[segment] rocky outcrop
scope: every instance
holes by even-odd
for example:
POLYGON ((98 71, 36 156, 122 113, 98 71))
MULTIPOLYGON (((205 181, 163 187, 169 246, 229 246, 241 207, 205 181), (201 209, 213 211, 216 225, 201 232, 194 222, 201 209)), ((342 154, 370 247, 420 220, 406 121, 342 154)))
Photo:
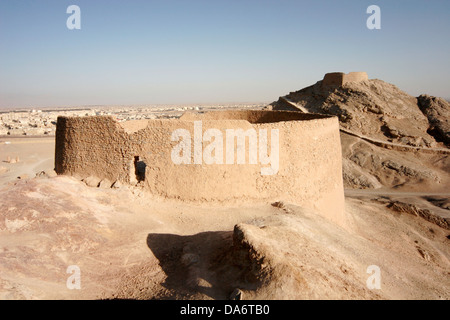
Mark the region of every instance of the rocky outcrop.
POLYGON ((448 148, 450 145, 450 104, 444 99, 423 94, 417 98, 419 108, 428 119, 429 125, 428 133, 434 137, 437 141, 441 141, 445 143, 448 148))
POLYGON ((287 106, 286 100, 290 101, 312 113, 331 114, 339 117, 341 127, 372 138, 409 146, 428 147, 438 147, 434 136, 427 132, 430 125, 429 120, 420 110, 415 97, 409 95, 393 85, 378 79, 346 82, 340 86, 323 86, 321 80, 313 85, 287 95, 272 104, 272 109, 279 110, 297 109, 291 105, 287 106))
POLYGON ((376 177, 367 172, 361 167, 354 162, 348 159, 343 158, 343 177, 344 183, 346 187, 362 189, 377 189, 383 187, 376 177))
POLYGON ((433 188, 445 185, 450 178, 447 173, 450 135, 449 130, 450 112, 449 103, 443 99, 424 95, 416 98, 404 92, 392 84, 376 79, 367 80, 362 77, 353 81, 344 81, 344 73, 332 73, 326 75, 323 80, 313 85, 283 96, 266 108, 274 110, 295 110, 307 113, 317 113, 338 116, 341 134, 343 157, 343 173, 344 183, 347 188, 352 188, 409 187, 421 182, 433 188), (375 159, 381 155, 383 160, 375 159))
POLYGON ((450 230, 450 218, 441 216, 434 213, 431 209, 421 208, 415 204, 407 203, 400 201, 393 201, 387 206, 395 211, 400 212, 412 214, 423 218, 445 229, 450 230))

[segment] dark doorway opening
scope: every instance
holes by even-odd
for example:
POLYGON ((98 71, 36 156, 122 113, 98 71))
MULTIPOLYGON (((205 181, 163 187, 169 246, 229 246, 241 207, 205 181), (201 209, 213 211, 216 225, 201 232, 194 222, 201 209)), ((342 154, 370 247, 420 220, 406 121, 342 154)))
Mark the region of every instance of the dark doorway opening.
POLYGON ((138 182, 143 181, 145 181, 145 176, 146 164, 144 161, 140 160, 140 158, 139 156, 135 156, 134 158, 134 162, 135 172, 136 178, 138 182))

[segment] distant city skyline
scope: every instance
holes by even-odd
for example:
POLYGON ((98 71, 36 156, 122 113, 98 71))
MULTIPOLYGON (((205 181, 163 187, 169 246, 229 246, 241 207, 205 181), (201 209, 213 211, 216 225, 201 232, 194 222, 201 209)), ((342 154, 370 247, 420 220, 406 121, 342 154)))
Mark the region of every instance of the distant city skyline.
POLYGON ((156 1, 82 0, 14 1, 0 0, 0 108, 24 108, 69 107, 89 105, 123 105, 200 104, 272 102, 280 96, 313 84, 329 72, 367 71, 370 79, 380 79, 393 84, 413 96, 428 94, 450 100, 450 40, 449 1, 364 1, 234 0, 178 0, 156 1), (366 23, 371 14, 366 12, 370 5, 377 5, 381 11, 380 29, 369 30, 366 23), (66 12, 71 4, 80 7, 80 29, 69 30, 67 24, 71 14, 66 12))

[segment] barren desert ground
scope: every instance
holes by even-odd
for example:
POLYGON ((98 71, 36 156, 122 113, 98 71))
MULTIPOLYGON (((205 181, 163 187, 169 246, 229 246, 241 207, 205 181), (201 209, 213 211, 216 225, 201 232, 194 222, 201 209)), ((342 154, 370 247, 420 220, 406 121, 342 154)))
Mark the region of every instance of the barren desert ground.
MULTIPOLYGON (((54 137, 2 137, 0 144, 1 165, 0 184, 0 298, 5 299, 231 299, 238 297, 242 299, 450 299, 450 248, 448 174, 448 159, 425 154, 426 161, 442 162, 438 184, 430 187, 429 181, 408 183, 411 177, 403 176, 402 188, 346 188, 345 208, 346 222, 339 226, 308 210, 283 201, 273 203, 255 202, 216 204, 197 204, 154 197, 138 186, 122 186, 115 188, 90 187, 78 179, 68 176, 57 176, 54 172, 54 137), (69 289, 67 268, 74 265, 79 267, 81 289, 69 289), (369 288, 368 266, 379 266, 381 280, 379 288, 369 288), (7 157, 20 160, 16 163, 6 163, 7 157)), ((379 155, 387 150, 366 143, 355 137, 341 133, 343 155, 354 149, 374 148, 379 155)))

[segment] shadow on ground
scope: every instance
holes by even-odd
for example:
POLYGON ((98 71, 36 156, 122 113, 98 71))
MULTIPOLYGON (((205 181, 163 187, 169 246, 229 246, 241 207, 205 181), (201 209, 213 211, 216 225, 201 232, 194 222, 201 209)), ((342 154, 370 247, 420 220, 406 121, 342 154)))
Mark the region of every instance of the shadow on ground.
POLYGON ((170 294, 166 296, 157 298, 176 299, 230 299, 230 295, 242 279, 242 266, 235 264, 233 257, 233 231, 221 231, 217 232, 204 232, 193 235, 183 236, 172 234, 147 234, 147 245, 159 261, 161 267, 167 276, 164 285, 170 294))

